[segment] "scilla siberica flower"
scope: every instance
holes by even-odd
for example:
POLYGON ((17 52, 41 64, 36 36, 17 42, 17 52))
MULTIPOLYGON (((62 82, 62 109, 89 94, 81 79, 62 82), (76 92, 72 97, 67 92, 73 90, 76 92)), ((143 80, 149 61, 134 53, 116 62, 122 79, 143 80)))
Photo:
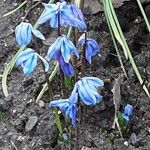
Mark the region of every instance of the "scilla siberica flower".
POLYGON ((61 69, 64 74, 64 76, 74 76, 74 70, 72 65, 71 62, 66 63, 64 60, 64 59, 60 51, 57 51, 54 55, 55 61, 56 59, 59 63, 61 69))
POLYGON ((49 107, 57 107, 68 116, 72 119, 72 125, 74 126, 76 125, 76 121, 77 107, 78 97, 78 93, 76 91, 76 85, 74 89, 72 92, 70 97, 69 98, 69 99, 56 100, 51 102, 50 101, 49 107))
POLYGON ((50 46, 48 50, 48 54, 47 59, 50 60, 53 58, 56 52, 60 51, 62 56, 63 56, 64 61, 67 63, 68 63, 71 57, 71 55, 74 53, 79 59, 79 55, 78 51, 74 45, 69 38, 64 35, 60 36, 59 36, 55 42, 50 46))
POLYGON ((133 110, 133 106, 129 104, 127 104, 124 109, 124 111, 122 115, 126 122, 128 123, 132 114, 133 110))
POLYGON ((21 22, 23 23, 21 23, 17 26, 15 30, 16 40, 19 46, 25 45, 27 46, 31 41, 32 37, 32 33, 37 37, 43 40, 45 40, 45 38, 41 32, 33 28, 31 24, 29 23, 21 22))
POLYGON ((87 61, 88 61, 89 64, 91 64, 91 63, 92 56, 94 56, 99 52, 100 48, 98 44, 95 40, 88 38, 86 39, 86 43, 85 42, 85 34, 86 33, 82 34, 80 38, 78 40, 78 44, 84 46, 86 44, 86 52, 85 53, 86 57, 85 55, 87 61))
POLYGON ((76 83, 77 85, 77 87, 80 98, 84 104, 89 105, 94 105, 102 100, 102 96, 97 92, 97 88, 99 87, 103 87, 104 86, 104 82, 100 79, 95 77, 84 77, 76 83))
POLYGON ((55 3, 57 4, 47 4, 43 3, 43 4, 46 9, 46 10, 40 17, 38 21, 39 24, 42 24, 48 21, 49 19, 50 21, 50 26, 53 28, 58 28, 58 24, 59 22, 61 26, 67 25, 78 28, 81 31, 85 31, 87 27, 84 21, 82 21, 74 16, 73 10, 72 12, 71 6, 64 1, 65 2, 60 3, 60 2, 55 3), (60 20, 57 18, 60 17, 60 20), (57 21, 59 20, 60 22, 57 21))
POLYGON ((84 104, 89 105, 94 105, 102 100, 102 96, 97 92, 97 88, 100 87, 102 87, 104 85, 103 81, 95 77, 84 77, 76 83, 74 88, 69 99, 57 100, 50 102, 49 107, 59 107, 60 110, 64 112, 65 112, 66 115, 70 115, 68 116, 72 119, 72 123, 74 127, 76 125, 76 121, 77 107, 78 100, 80 97, 80 99, 84 104))
POLYGON ((45 71, 47 72, 49 68, 49 64, 48 63, 45 59, 32 49, 31 48, 27 48, 27 49, 20 53, 17 59, 16 64, 18 67, 20 64, 23 69, 24 74, 27 76, 28 76, 32 73, 35 68, 37 64, 37 61, 38 57, 40 58, 43 63, 45 67, 45 71))

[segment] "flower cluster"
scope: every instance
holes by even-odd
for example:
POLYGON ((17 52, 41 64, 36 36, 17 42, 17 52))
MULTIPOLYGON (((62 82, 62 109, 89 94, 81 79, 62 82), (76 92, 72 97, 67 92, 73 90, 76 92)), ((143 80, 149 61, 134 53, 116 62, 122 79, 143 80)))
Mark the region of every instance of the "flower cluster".
MULTIPOLYGON (((75 55, 79 60, 80 54, 78 50, 72 42, 70 38, 58 32, 58 36, 56 40, 49 48, 45 59, 41 56, 34 50, 30 48, 28 48, 19 54, 16 62, 17 66, 21 66, 25 75, 27 76, 31 75, 37 64, 38 57, 44 65, 46 73, 49 69, 49 65, 47 61, 54 59, 59 63, 60 68, 64 74, 64 76, 74 76, 74 71, 71 60, 72 55, 75 55)), ((80 101, 86 105, 94 105, 102 100, 102 96, 98 93, 97 88, 104 85, 103 81, 95 77, 82 77, 75 85, 70 97, 67 99, 52 101, 49 106, 52 107, 57 107, 72 119, 73 126, 77 125, 76 124, 76 118, 77 108, 79 101, 80 101)), ((50 4, 42 3, 46 10, 42 14, 38 20, 38 24, 43 24, 49 21, 50 27, 54 28, 58 28, 59 32, 61 27, 70 26, 76 28, 81 32, 86 32, 87 28, 84 17, 81 10, 73 4, 67 3, 63 0, 54 4, 50 4)), ((19 46, 28 46, 32 39, 32 33, 38 38, 45 41, 45 38, 41 32, 33 28, 31 24, 23 22, 16 27, 15 32, 16 36, 16 40, 19 46)), ((85 57, 87 62, 91 64, 92 58, 94 56, 99 52, 100 48, 98 44, 95 40, 85 37, 85 33, 78 39, 78 49, 80 45, 81 46, 85 47, 85 57)))
POLYGON ((71 5, 66 3, 65 1, 61 2, 57 2, 56 4, 47 4, 43 3, 43 4, 46 9, 46 10, 40 17, 38 21, 39 24, 42 24, 48 21, 50 21, 50 26, 53 28, 58 28, 59 25, 64 26, 66 25, 71 26, 77 28, 81 31, 85 31, 87 27, 84 21, 84 18, 82 13, 80 9, 74 5, 72 3, 71 5))
POLYGON ((59 109, 65 113, 68 116, 72 119, 72 125, 75 126, 76 124, 77 105, 80 99, 85 105, 94 105, 102 100, 102 96, 98 93, 97 89, 98 87, 102 87, 104 86, 104 82, 100 79, 95 77, 84 77, 76 83, 70 97, 67 99, 57 100, 50 102, 49 107, 59 107, 59 109))

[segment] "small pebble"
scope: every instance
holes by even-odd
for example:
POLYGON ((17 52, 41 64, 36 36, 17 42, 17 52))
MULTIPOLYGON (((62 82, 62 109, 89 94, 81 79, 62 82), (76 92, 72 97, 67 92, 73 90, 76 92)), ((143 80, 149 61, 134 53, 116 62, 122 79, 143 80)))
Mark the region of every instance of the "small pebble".
POLYGON ((128 147, 129 145, 130 144, 126 141, 125 140, 124 145, 128 147))
POLYGON ((129 142, 134 146, 137 142, 137 135, 134 133, 132 133, 130 137, 129 142))
POLYGON ((39 101, 39 105, 41 108, 45 106, 45 102, 41 100, 39 101))
POLYGON ((27 132, 31 131, 36 124, 38 119, 37 116, 30 116, 28 122, 26 124, 25 129, 27 132))

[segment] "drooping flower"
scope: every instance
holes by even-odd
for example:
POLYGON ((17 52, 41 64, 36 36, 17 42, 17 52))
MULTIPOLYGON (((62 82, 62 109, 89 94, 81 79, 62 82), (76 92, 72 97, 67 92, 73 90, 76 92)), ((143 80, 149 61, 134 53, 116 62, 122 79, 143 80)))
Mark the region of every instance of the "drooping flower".
POLYGON ((133 106, 129 104, 127 104, 124 109, 124 111, 122 115, 126 122, 128 123, 132 114, 133 110, 133 106))
POLYGON ((89 38, 86 39, 86 43, 85 41, 85 34, 86 33, 82 34, 80 38, 78 40, 78 44, 84 46, 86 44, 86 52, 85 53, 86 57, 85 55, 87 62, 88 60, 89 64, 91 64, 92 56, 94 56, 99 52, 100 48, 100 47, 97 42, 93 39, 89 38))
POLYGON ((37 37, 43 40, 45 40, 45 38, 41 32, 33 28, 31 24, 29 23, 23 22, 21 23, 17 26, 15 30, 16 40, 19 46, 25 45, 27 46, 31 41, 32 37, 32 33, 37 37))
POLYGON ((40 58, 43 63, 45 67, 45 71, 47 72, 49 68, 49 64, 48 63, 45 59, 32 49, 31 48, 27 48, 27 49, 20 53, 18 57, 17 58, 16 65, 19 66, 20 64, 23 69, 24 74, 27 76, 29 76, 33 71, 37 65, 37 61, 38 57, 40 58))
POLYGON ((102 96, 97 92, 97 87, 102 87, 104 86, 104 82, 100 79, 95 77, 84 77, 76 83, 77 85, 78 92, 80 97, 84 104, 85 103, 87 105, 94 105, 102 100, 102 96))
POLYGON ((50 101, 49 107, 57 107, 68 116, 72 119, 72 125, 75 126, 76 124, 76 120, 77 120, 76 118, 77 110, 78 94, 76 91, 76 86, 72 92, 71 97, 70 95, 69 99, 56 100, 51 102, 50 101))
POLYGON ((65 62, 68 63, 71 57, 71 55, 74 53, 79 59, 79 55, 78 51, 74 45, 69 39, 69 38, 64 35, 63 36, 59 36, 55 42, 49 47, 47 59, 48 59, 48 61, 52 59, 54 57, 55 53, 57 53, 59 51, 61 52, 61 56, 62 55, 65 62))
POLYGON ((73 4, 70 4, 71 12, 72 10, 72 15, 76 18, 77 18, 82 21, 84 22, 84 17, 82 12, 80 8, 73 4))
POLYGON ((61 69, 64 74, 64 76, 74 76, 74 70, 72 65, 71 62, 66 63, 64 60, 64 59, 60 51, 59 51, 54 54, 55 61, 56 59, 59 63, 61 69))
POLYGON ((43 3, 43 4, 46 9, 46 10, 40 17, 38 21, 39 24, 42 24, 48 21, 50 21, 50 26, 53 28, 58 28, 58 20, 61 22, 59 22, 61 26, 67 25, 78 28, 81 31, 85 31, 87 27, 84 21, 82 21, 79 19, 74 17, 73 11, 71 10, 71 6, 69 5, 64 1, 61 3, 62 2, 58 2, 55 4, 47 4, 43 3), (59 17, 60 19, 57 18, 59 17))

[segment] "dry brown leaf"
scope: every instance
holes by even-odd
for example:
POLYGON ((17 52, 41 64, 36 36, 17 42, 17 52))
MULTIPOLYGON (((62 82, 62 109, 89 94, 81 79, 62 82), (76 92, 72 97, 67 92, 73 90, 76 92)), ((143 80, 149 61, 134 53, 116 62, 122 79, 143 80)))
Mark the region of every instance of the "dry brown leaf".
POLYGON ((114 121, 112 126, 113 130, 115 127, 115 123, 117 125, 119 132, 122 138, 122 133, 119 125, 117 117, 117 113, 120 108, 121 102, 121 94, 120 87, 123 81, 123 79, 124 75, 119 75, 119 76, 116 80, 115 78, 114 86, 112 90, 113 96, 113 100, 115 107, 115 112, 114 121))

